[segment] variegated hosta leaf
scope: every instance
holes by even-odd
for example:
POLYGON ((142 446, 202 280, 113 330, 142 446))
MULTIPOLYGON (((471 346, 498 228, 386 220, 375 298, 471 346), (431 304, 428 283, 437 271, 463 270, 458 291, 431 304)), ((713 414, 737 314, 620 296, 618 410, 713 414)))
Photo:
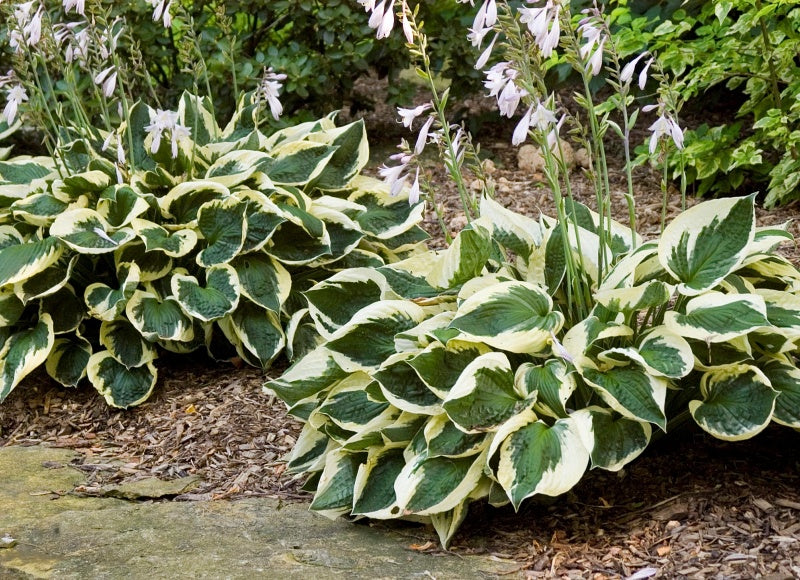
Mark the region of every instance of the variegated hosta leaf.
POLYGON ((754 358, 751 344, 747 335, 743 335, 729 341, 717 343, 690 339, 688 341, 692 348, 695 358, 695 369, 700 370, 711 370, 750 361, 754 358))
POLYGON ((364 307, 352 318, 348 324, 338 329, 327 344, 327 348, 338 354, 337 361, 347 371, 361 370, 378 367, 391 355, 396 352, 394 339, 395 335, 411 329, 426 318, 426 312, 419 306, 410 301, 392 300, 385 300, 364 307))
POLYGON ((338 329, 347 324, 360 309, 370 304, 376 303, 385 296, 387 284, 383 275, 374 269, 360 268, 361 269, 347 270, 335 274, 328 279, 315 285, 304 293, 309 305, 309 313, 313 319, 321 335, 328 338, 338 329))
POLYGON ((205 322, 209 322, 221 318, 234 310, 239 303, 239 281, 236 272, 232 266, 225 264, 211 267, 205 271, 206 282, 205 286, 201 286, 197 279, 193 276, 178 274, 173 275, 171 282, 172 294, 186 313, 205 322))
POLYGON ((10 246, 13 246, 25 243, 26 237, 13 226, 0 224, 0 250, 10 246))
POLYGON ((238 256, 231 261, 231 265, 235 269, 240 284, 239 291, 247 298, 260 306, 278 314, 291 291, 292 279, 290 274, 279 262, 264 254, 258 253, 252 253, 238 256))
POLYGON ((686 305, 686 314, 670 311, 665 314, 664 324, 668 329, 681 336, 711 342, 723 342, 750 333, 761 327, 769 326, 765 301, 761 296, 753 295, 724 294, 719 292, 708 292, 690 300, 686 305))
POLYGON ((762 297, 765 301, 766 307, 766 317, 771 324, 779 329, 779 332, 785 332, 793 338, 800 338, 800 295, 793 293, 776 290, 762 289, 757 289, 756 293, 762 297))
POLYGON ((125 309, 128 319, 146 340, 153 342, 159 340, 170 340, 186 342, 191 341, 194 335, 192 321, 183 311, 179 303, 172 296, 161 301, 153 293, 136 290, 128 301, 125 309))
POLYGON ((769 380, 773 389, 780 393, 777 398, 773 415, 773 420, 777 423, 797 429, 800 428, 800 369, 790 363, 790 358, 772 360, 762 366, 762 370, 769 380))
POLYGON ((2 402, 24 377, 45 361, 53 346, 55 338, 52 319, 48 314, 43 314, 32 328, 14 333, 5 341, 0 349, 0 402, 2 402))
POLYGON ((314 266, 328 264, 339 259, 348 254, 355 248, 364 237, 364 233, 359 229, 359 225, 342 212, 314 204, 310 209, 312 215, 324 221, 330 242, 330 255, 317 260, 309 265, 314 266))
POLYGON ((652 432, 652 428, 649 423, 631 420, 623 416, 616 416, 614 412, 597 406, 592 406, 573 412, 570 416, 577 426, 585 448, 590 451, 592 469, 597 467, 611 471, 618 471, 637 457, 644 451, 649 443, 652 432))
POLYGON ((506 492, 516 511, 523 500, 536 494, 555 496, 566 492, 578 482, 586 470, 590 456, 582 441, 579 428, 574 420, 568 417, 557 420, 552 426, 536 418, 532 410, 515 416, 500 428, 496 434, 489 451, 489 464, 494 466, 494 476, 506 492))
POLYGON ((64 250, 64 246, 57 238, 49 237, 43 240, 10 245, 0 248, 0 286, 16 283, 27 279, 43 271, 55 263, 61 256, 64 250))
POLYGON ((105 190, 97 203, 96 209, 99 215, 115 228, 119 228, 129 224, 133 220, 149 210, 150 207, 145 198, 131 188, 130 186, 123 185, 105 190))
POLYGON ((414 370, 408 363, 409 355, 405 353, 398 353, 387 358, 379 371, 371 373, 379 383, 386 399, 397 408, 407 412, 423 415, 433 415, 441 413, 441 399, 422 381, 414 370))
POLYGON ((755 229, 754 241, 747 248, 749 255, 760 254, 769 254, 773 252, 777 246, 782 243, 794 241, 794 237, 788 230, 790 222, 776 225, 758 226, 755 229))
POLYGON ((53 346, 45 362, 45 368, 50 377, 67 387, 76 387, 81 379, 86 376, 88 363, 92 350, 90 343, 86 339, 79 337, 55 339, 53 346))
POLYGON ((716 438, 731 441, 743 440, 754 436, 764 429, 771 419, 778 394, 771 386, 769 378, 758 368, 750 365, 732 365, 727 368, 707 372, 703 376, 700 384, 703 400, 693 400, 689 402, 689 410, 699 426, 716 438))
POLYGON ((327 348, 319 347, 296 361, 281 376, 266 383, 264 389, 268 392, 273 392, 290 406, 299 401, 317 394, 329 388, 334 384, 349 374, 341 369, 335 360, 332 353, 327 348))
POLYGON ((114 231, 111 225, 96 211, 86 208, 69 210, 59 215, 50 227, 49 234, 59 239, 76 251, 85 254, 97 254, 113 252, 135 237, 134 232, 128 228, 124 228, 114 231))
POLYGON ((395 481, 406 464, 402 448, 382 448, 374 447, 369 450, 367 461, 359 466, 354 486, 354 498, 352 514, 378 519, 387 519, 397 517, 392 508, 396 506, 396 495, 394 487, 395 481))
POLYGON ((631 287, 602 290, 595 293, 594 298, 596 302, 613 311, 620 312, 629 312, 641 310, 666 304, 670 299, 675 287, 658 280, 653 280, 644 284, 631 287))
POLYGON ((76 330, 87 314, 86 308, 83 300, 77 296, 71 286, 67 285, 60 289, 55 293, 45 296, 39 303, 39 312, 40 316, 46 313, 52 317, 53 327, 54 334, 62 334, 76 330))
POLYGON ((301 186, 313 180, 322 173, 336 151, 336 147, 323 144, 318 144, 307 142, 293 142, 271 152, 275 156, 275 160, 266 172, 269 177, 275 184, 301 186))
POLYGON ((273 312, 265 310, 250 301, 242 300, 238 307, 228 318, 238 340, 234 342, 240 355, 251 364, 261 366, 266 369, 269 365, 285 346, 285 337, 278 316, 273 312), (240 343, 244 351, 238 348, 240 343))
POLYGON ((746 197, 712 200, 701 203, 683 212, 664 229, 659 242, 658 255, 662 264, 680 283, 678 290, 681 294, 693 296, 710 290, 739 266, 747 254, 747 249, 755 237, 754 194, 746 197))
POLYGON ((74 255, 69 260, 63 258, 53 265, 41 272, 32 276, 24 281, 17 282, 14 286, 14 292, 22 301, 26 303, 34 299, 43 297, 56 292, 62 288, 69 282, 72 277, 73 268, 78 260, 78 256, 74 255))
POLYGON ((336 449, 327 453, 324 468, 313 500, 310 506, 311 509, 331 518, 335 518, 349 512, 353 506, 355 482, 359 467, 365 459, 362 453, 353 453, 340 449, 336 449))
POLYGON ((324 433, 312 427, 309 423, 305 423, 297 441, 286 458, 287 462, 287 473, 295 473, 321 471, 324 466, 324 456, 330 445, 331 439, 324 433))
POLYGON ((230 191, 222 184, 207 180, 183 182, 177 185, 166 194, 158 200, 161 211, 165 217, 174 219, 176 223, 184 225, 194 225, 199 208, 210 201, 224 199, 230 196, 230 191))
POLYGON ((668 383, 665 379, 651 375, 634 365, 624 367, 616 367, 603 371, 588 367, 580 370, 585 381, 596 390, 601 397, 611 408, 625 416, 634 420, 650 422, 659 426, 662 430, 666 429, 665 403, 668 383))
POLYGON ((536 353, 542 351, 547 345, 552 333, 558 333, 565 319, 561 313, 552 310, 552 301, 546 292, 536 285, 525 282, 512 281, 498 284, 477 292, 460 305, 456 318, 451 322, 451 327, 456 328, 470 338, 484 342, 492 347, 517 353, 536 353))
POLYGON ((748 278, 754 285, 761 287, 770 287, 797 292, 800 288, 800 271, 786 258, 776 255, 756 255, 748 257, 744 262, 744 267, 736 273, 748 278))
POLYGON ((146 251, 152 251, 157 250, 163 252, 168 256, 176 258, 186 255, 196 246, 198 239, 196 232, 191 229, 182 229, 171 232, 155 223, 144 219, 133 219, 131 224, 135 232, 144 242, 146 251))
POLYGON ((124 311, 127 301, 133 294, 140 281, 140 269, 135 263, 123 263, 118 270, 118 277, 121 281, 119 289, 113 289, 102 283, 94 283, 89 285, 84 292, 84 299, 90 315, 101 320, 107 321, 114 320, 124 311))
POLYGON ((640 364, 649 374, 677 379, 688 375, 694 367, 695 360, 693 351, 688 342, 682 337, 669 330, 664 325, 652 329, 646 334, 639 344, 638 348, 614 348, 606 350, 598 355, 599 360, 612 364, 628 363, 626 361, 634 361, 640 364))
POLYGON ((309 140, 323 142, 337 148, 336 150, 327 162, 321 172, 315 176, 313 186, 322 190, 342 190, 354 176, 365 166, 369 159, 369 150, 366 132, 363 120, 359 120, 345 126, 309 135, 309 140))
POLYGON ((197 217, 198 228, 208 245, 197 255, 196 261, 199 265, 206 268, 226 263, 233 259, 242 249, 246 233, 246 224, 244 216, 246 209, 246 205, 235 198, 231 198, 221 201, 212 201, 205 204, 199 209, 197 217))
POLYGON ((526 399, 515 389, 514 374, 510 362, 504 353, 490 352, 475 359, 466 367, 441 405, 451 420, 461 429, 467 433, 477 433, 489 431, 496 431, 498 427, 512 416, 533 405, 535 398, 526 399))
POLYGON ((128 368, 139 367, 146 363, 154 361, 156 357, 156 352, 151 343, 145 340, 134 326, 127 319, 120 318, 115 320, 103 322, 100 328, 100 343, 113 355, 115 359, 128 368))
POLYGON ((325 415, 342 428, 355 432, 360 430, 372 420, 389 407, 389 403, 385 399, 377 382, 365 373, 355 373, 341 382, 329 392, 323 403, 318 407, 317 412, 325 415))
POLYGON ((245 182, 256 172, 262 172, 274 161, 266 152, 251 150, 233 150, 217 159, 207 170, 205 178, 220 183, 228 188, 232 188, 245 182))
POLYGON ((95 388, 104 398, 111 407, 126 408, 140 404, 150 396, 156 384, 157 372, 155 367, 150 361, 139 367, 129 369, 115 359, 109 351, 100 351, 92 355, 89 359, 87 373, 90 381, 95 388))
POLYGON ((475 499, 487 496, 491 483, 488 478, 484 478, 481 483, 472 493, 469 497, 460 503, 454 508, 445 512, 436 513, 430 515, 431 524, 436 531, 441 544, 444 549, 448 548, 450 541, 460 525, 465 519, 468 513, 469 504, 475 499))
POLYGON ((286 344, 285 351, 287 360, 291 361, 303 356, 316 348, 325 341, 319 334, 308 313, 308 309, 301 309, 293 314, 287 324, 285 324, 286 344))
POLYGON ((408 461, 396 479, 395 488, 399 513, 412 513, 416 515, 429 515, 446 511, 454 508, 467 498, 480 483, 486 456, 486 451, 478 455, 461 458, 439 457, 428 457, 424 454, 415 457, 408 461))
POLYGON ((265 248, 266 252, 281 262, 288 265, 305 265, 331 254, 331 239, 324 222, 304 211, 288 204, 280 205, 282 210, 289 220, 281 224, 274 233, 269 243, 265 248))
POLYGON ((636 270, 643 264, 657 256, 658 246, 656 241, 650 241, 644 243, 620 259, 605 276, 599 287, 600 291, 626 287, 631 287, 640 279, 639 272, 636 270))
POLYGON ((53 185, 54 193, 57 189, 60 195, 67 195, 74 199, 89 192, 94 193, 102 192, 112 184, 112 177, 107 173, 100 170, 92 170, 64 177, 59 185, 57 181, 53 185))
POLYGON ((444 400, 466 367, 479 356, 487 353, 490 349, 481 343, 474 343, 452 340, 445 346, 437 342, 432 343, 424 350, 407 361, 430 390, 444 400))
POLYGON ((56 174, 54 160, 50 157, 16 157, 6 161, 0 162, 0 184, 28 184, 40 180, 44 180, 56 174))
POLYGON ((267 244, 278 227, 287 220, 280 208, 263 193, 252 190, 237 190, 234 195, 240 200, 247 203, 247 208, 245 213, 246 227, 246 235, 242 249, 242 253, 252 252, 261 249, 267 244))
POLYGON ((126 245, 114 254, 115 263, 118 271, 120 271, 124 264, 135 264, 138 268, 138 276, 140 282, 148 282, 160 279, 173 270, 173 260, 163 252, 158 250, 146 251, 145 244, 137 240, 126 245))
POLYGON ((49 227, 58 215, 67 210, 69 204, 61 201, 49 193, 39 193, 27 197, 14 202, 10 207, 12 214, 15 219, 25 222, 38 227, 49 227))
POLYGON ((484 450, 489 445, 490 437, 487 433, 466 433, 450 420, 447 414, 443 413, 431 418, 425 425, 424 434, 427 445, 427 456, 432 457, 442 456, 458 458, 474 455, 484 450))
POLYGON ((565 404, 576 388, 577 383, 573 374, 561 360, 555 359, 550 359, 541 365, 534 365, 530 363, 525 363, 518 367, 515 376, 515 382, 518 391, 527 397, 535 398, 534 410, 539 414, 555 418, 562 418, 567 416, 565 404))
POLYGON ((492 233, 492 238, 504 247, 510 250, 520 257, 526 265, 535 249, 541 245, 543 240, 543 235, 540 224, 535 220, 508 209, 485 195, 481 200, 480 211, 481 218, 478 222, 482 225, 486 224, 492 233))
POLYGON ((355 216, 355 220, 360 224, 362 230, 381 240, 389 240, 411 229, 422 220, 424 209, 424 204, 420 203, 410 206, 407 199, 391 196, 388 186, 382 181, 364 176, 357 176, 350 182, 349 186, 354 188, 355 192, 349 196, 348 200, 364 207, 364 211, 355 216))
POLYGON ((10 287, 0 288, 0 327, 9 327, 13 325, 18 321, 24 310, 24 304, 16 295, 10 287))
POLYGON ((432 286, 445 289, 456 287, 480 275, 484 268, 491 252, 492 243, 488 232, 480 228, 471 227, 461 231, 453 242, 451 246, 440 255, 433 268, 426 278, 432 286))

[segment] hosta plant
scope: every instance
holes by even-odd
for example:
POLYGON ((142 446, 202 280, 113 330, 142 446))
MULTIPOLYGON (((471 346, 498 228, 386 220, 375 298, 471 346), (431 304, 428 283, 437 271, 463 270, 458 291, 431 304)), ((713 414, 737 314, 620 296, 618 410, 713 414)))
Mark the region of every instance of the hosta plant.
POLYGON ((336 127, 332 116, 265 135, 257 128, 258 106, 251 93, 241 97, 235 117, 224 128, 218 127, 208 100, 185 93, 176 113, 153 110, 141 101, 130 108, 130 124, 96 139, 64 130, 57 158, 16 158, 0 163, 0 376, 0 402, 32 370, 42 364, 54 379, 70 387, 87 378, 112 406, 127 407, 144 402, 156 384, 155 360, 160 348, 184 354, 201 348, 220 360, 238 356, 251 364, 267 367, 286 346, 293 353, 309 346, 303 326, 289 324, 302 303, 299 293, 347 266, 379 266, 414 253, 426 235, 417 226, 423 208, 391 196, 382 182, 359 175, 369 156, 363 122, 336 127), (130 148, 130 166, 111 156, 116 139, 130 148))
POLYGON ((629 248, 630 232, 615 223, 614 266, 599 280, 591 264, 577 273, 589 281, 593 308, 588 316, 577 321, 568 315, 561 248, 565 235, 571 252, 597 249, 596 216, 584 206, 574 206, 582 226, 566 235, 554 220, 524 218, 484 198, 480 215, 445 252, 421 254, 389 266, 344 270, 304 292, 309 307, 300 314, 324 341, 268 385, 306 425, 289 459, 289 470, 309 476, 307 487, 315 493, 311 509, 333 516, 348 514, 382 519, 411 517, 430 521, 446 546, 473 501, 485 499, 494 505, 511 503, 515 509, 530 496, 566 493, 591 467, 617 471, 645 450, 653 434, 691 416, 709 434, 728 441, 752 437, 772 422, 800 429, 800 370, 797 366, 800 334, 800 271, 772 252, 776 245, 790 237, 783 228, 756 228, 751 197, 704 202, 677 217, 658 239, 629 248))

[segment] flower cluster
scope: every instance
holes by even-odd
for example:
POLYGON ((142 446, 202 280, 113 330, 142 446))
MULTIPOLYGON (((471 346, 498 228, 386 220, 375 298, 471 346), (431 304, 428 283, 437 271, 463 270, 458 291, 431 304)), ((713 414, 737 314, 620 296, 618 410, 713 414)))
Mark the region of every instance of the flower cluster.
MULTIPOLYGON (((413 151, 404 139, 400 146, 401 152, 390 156, 390 160, 400 162, 393 166, 384 165, 379 169, 379 173, 390 187, 390 193, 394 196, 400 193, 407 185, 407 181, 410 175, 409 167, 412 161, 422 153, 429 138, 438 139, 430 132, 435 116, 429 115, 419 131, 413 151)), ((398 107, 398 114, 400 115, 402 124, 409 129, 413 129, 413 121, 433 107, 432 103, 426 103, 413 108, 406 108, 398 107)), ((409 192, 409 204, 413 205, 419 201, 421 190, 419 180, 420 169, 417 165, 413 183, 409 192)))
POLYGON ((180 124, 177 112, 167 110, 157 109, 154 114, 151 112, 149 125, 145 126, 145 130, 151 140, 150 151, 152 154, 156 154, 160 148, 162 136, 165 131, 169 131, 171 140, 171 152, 172 158, 176 158, 178 154, 178 147, 180 142, 190 136, 191 132, 190 128, 180 124))
POLYGON ((275 73, 272 67, 266 68, 265 66, 259 86, 256 90, 255 97, 256 102, 266 101, 269 105, 272 116, 277 120, 283 112, 283 107, 278 97, 280 90, 283 86, 282 82, 288 77, 284 74, 275 73))

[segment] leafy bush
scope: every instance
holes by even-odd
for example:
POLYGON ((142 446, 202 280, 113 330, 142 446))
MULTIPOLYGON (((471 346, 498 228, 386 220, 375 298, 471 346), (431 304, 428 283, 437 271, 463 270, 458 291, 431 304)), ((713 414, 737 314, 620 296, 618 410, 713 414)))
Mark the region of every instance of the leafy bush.
MULTIPOLYGON (((373 96, 355 91, 355 81, 372 74, 390 78, 388 98, 391 102, 407 101, 415 89, 412 84, 396 82, 400 74, 409 67, 409 58, 401 38, 377 41, 366 24, 363 7, 355 0, 333 0, 322 2, 303 0, 240 0, 204 2, 187 1, 173 2, 171 27, 165 28, 162 19, 154 20, 152 1, 114 2, 90 0, 85 9, 110 23, 121 17, 127 30, 135 31, 134 35, 124 34, 116 40, 120 61, 130 66, 133 94, 145 95, 154 89, 165 107, 173 105, 184 91, 197 92, 198 71, 202 88, 213 87, 213 104, 221 119, 228 118, 236 105, 239 90, 251 90, 258 83, 263 67, 269 67, 287 75, 285 105, 290 117, 312 120, 351 101, 355 110, 372 107, 373 96)), ((429 27, 436 35, 437 58, 434 68, 453 81, 453 88, 460 93, 481 91, 480 76, 470 61, 462 58, 469 44, 454 24, 466 24, 471 18, 455 0, 426 3, 422 12, 429 27)), ((60 2, 51 1, 49 5, 52 22, 61 22, 60 2)), ((96 98, 87 94, 87 107, 98 116, 102 107, 96 98)), ((51 60, 51 76, 57 81, 62 74, 58 60, 51 60)), ((60 85, 53 83, 53 96, 69 105, 60 85)), ((0 47, 7 48, 7 30, 0 30, 0 47)), ((7 3, 10 23, 13 4, 7 3)), ((68 20, 81 22, 73 13, 68 20)), ((92 78, 83 77, 82 82, 88 84, 92 78)))
MULTIPOLYGON (((390 266, 344 270, 308 290, 305 318, 325 341, 265 386, 287 402, 290 413, 306 423, 289 460, 290 471, 311 475, 307 487, 316 493, 310 508, 334 517, 345 513, 376 518, 420 517, 432 523, 445 546, 465 516, 470 502, 487 498, 492 505, 512 504, 515 509, 529 496, 563 494, 580 480, 588 466, 617 471, 647 447, 654 427, 666 432, 669 422, 688 414, 712 436, 733 441, 754 436, 771 421, 800 429, 800 370, 797 366, 797 342, 800 337, 800 271, 769 252, 789 236, 784 229, 756 228, 752 196, 702 203, 673 220, 658 240, 627 248, 628 233, 619 224, 615 265, 601 281, 591 266, 585 271, 594 285, 592 313, 582 321, 566 318, 565 265, 561 252, 564 231, 549 217, 538 221, 513 213, 484 197, 480 215, 445 252, 422 254, 390 266)), ((597 216, 584 206, 575 206, 583 226, 570 241, 571 252, 598 246, 597 216)))
POLYGON ((413 253, 426 235, 417 226, 423 209, 391 196, 381 182, 359 175, 369 155, 363 122, 336 128, 332 116, 265 135, 257 127, 259 106, 250 94, 241 96, 235 116, 223 130, 217 125, 208 100, 184 93, 177 113, 153 110, 140 101, 130 108, 131 124, 100 142, 84 136, 58 146, 58 158, 16 158, 0 163, 0 353, 0 402, 34 368, 43 364, 51 376, 65 386, 74 386, 86 376, 111 406, 126 407, 144 402, 157 383, 154 362, 159 348, 181 353, 204 349, 219 360, 238 356, 253 365, 268 366, 285 347, 291 354, 303 351, 305 332, 290 322, 300 300, 298 292, 353 264, 378 266, 413 253), (133 145, 130 172, 112 155, 115 138, 133 145), (174 115, 172 127, 158 131, 158 120, 174 115), (178 130, 192 128, 190 137, 178 130))
POLYGON ((796 97, 800 90, 800 68, 796 63, 797 46, 800 41, 800 8, 796 4, 769 0, 755 1, 734 0, 725 2, 702 2, 677 9, 666 19, 655 19, 646 14, 638 17, 624 4, 615 9, 618 42, 632 52, 647 48, 656 53, 662 66, 680 78, 675 87, 681 100, 707 105, 712 94, 717 91, 720 109, 739 119, 730 123, 708 122, 686 133, 686 148, 670 160, 674 169, 686 166, 688 180, 698 182, 698 193, 727 193, 747 183, 767 184, 766 206, 785 204, 800 198, 800 163, 797 152, 800 141, 800 107, 796 97))

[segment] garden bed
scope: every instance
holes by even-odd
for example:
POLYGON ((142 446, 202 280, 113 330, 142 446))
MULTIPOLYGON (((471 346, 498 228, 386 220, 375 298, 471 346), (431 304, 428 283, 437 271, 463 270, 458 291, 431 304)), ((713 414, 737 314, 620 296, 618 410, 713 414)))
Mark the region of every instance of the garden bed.
MULTIPOLYGON (((648 566, 665 577, 750 578, 760 574, 778 579, 800 576, 800 465, 791 450, 800 446, 800 434, 773 426, 749 442, 729 443, 714 440, 696 429, 653 445, 643 456, 619 473, 595 471, 558 502, 528 501, 517 515, 511 509, 491 510, 474 505, 471 516, 454 539, 451 549, 457 553, 485 552, 518 562, 520 575, 602 578, 628 575, 648 566)), ((266 374, 254 368, 215 363, 199 356, 165 356, 158 360, 159 384, 153 396, 140 406, 124 412, 109 407, 88 384, 70 392, 52 383, 43 372, 28 378, 0 407, 0 445, 47 444, 81 451, 80 469, 90 474, 89 483, 75 492, 90 495, 104 495, 110 486, 147 477, 171 479, 197 474, 204 478, 201 486, 178 500, 203 500, 263 496, 306 502, 311 496, 300 490, 300 483, 284 473, 282 457, 294 444, 301 424, 286 415, 284 403, 262 392, 264 379, 277 377, 286 365, 280 363, 266 374)), ((541 175, 520 170, 509 137, 513 127, 501 125, 483 128, 478 134, 492 165, 499 203, 526 215, 553 214, 550 196, 541 175)), ((647 238, 659 233, 662 199, 658 176, 646 169, 636 170, 637 229, 647 238)), ((406 130, 395 121, 392 108, 380 106, 366 118, 373 153, 370 173, 389 154, 406 130)), ((433 530, 411 526, 401 528, 411 550, 436 551, 440 548, 433 530)), ((464 226, 457 194, 445 185, 439 200, 446 210, 445 222, 455 231, 464 226)), ((797 213, 790 207, 758 214, 760 225, 787 222, 797 213)), ((444 245, 434 214, 429 211, 424 222, 435 247, 444 245)), ((576 197, 591 206, 593 194, 576 170, 576 197)), ((680 212, 680 194, 671 190, 668 214, 680 212)), ((612 187, 624 188, 624 175, 619 171, 611 173, 612 187)), ((798 264, 798 248, 787 245, 781 252, 798 264)), ((443 173, 431 164, 434 182, 447 183, 443 173)), ((620 195, 616 208, 622 216, 627 210, 620 195)), ((790 230, 798 236, 797 223, 790 230)))

